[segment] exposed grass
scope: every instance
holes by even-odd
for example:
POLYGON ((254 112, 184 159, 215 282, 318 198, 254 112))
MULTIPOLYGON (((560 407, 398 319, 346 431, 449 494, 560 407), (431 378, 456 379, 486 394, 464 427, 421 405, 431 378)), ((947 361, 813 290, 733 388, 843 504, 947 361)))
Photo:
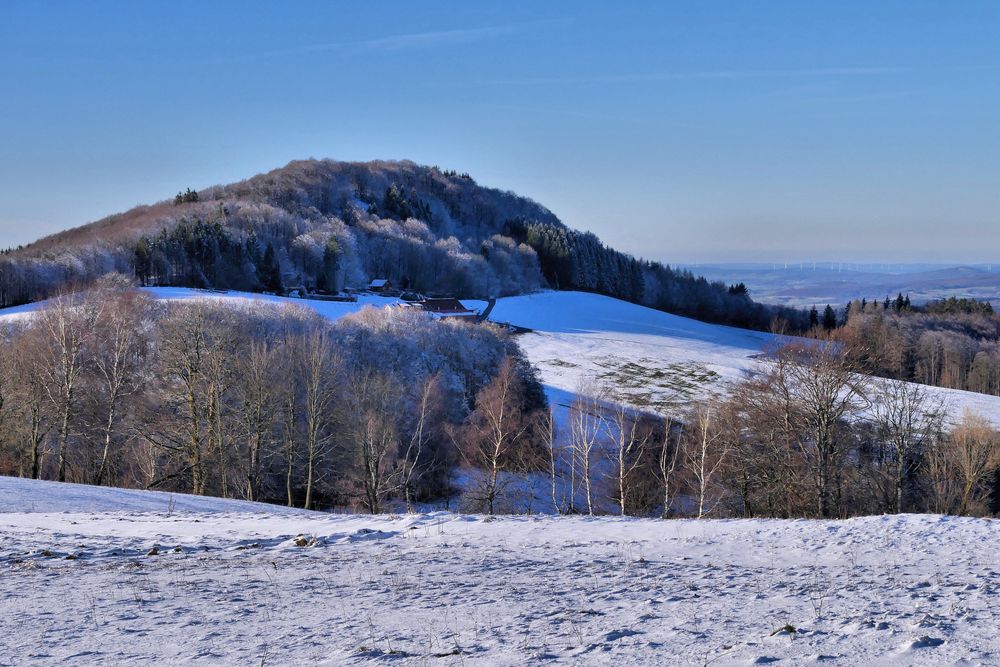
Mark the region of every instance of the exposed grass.
POLYGON ((720 378, 719 374, 696 362, 674 362, 664 366, 651 359, 644 358, 637 361, 611 356, 597 363, 603 370, 596 378, 601 382, 615 387, 618 392, 616 397, 640 408, 664 409, 686 402, 704 393, 706 389, 720 378))

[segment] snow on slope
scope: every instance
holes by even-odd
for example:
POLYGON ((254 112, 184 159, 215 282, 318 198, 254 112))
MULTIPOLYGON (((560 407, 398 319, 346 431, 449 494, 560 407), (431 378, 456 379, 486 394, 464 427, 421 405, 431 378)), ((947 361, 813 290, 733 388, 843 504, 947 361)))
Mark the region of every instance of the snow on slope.
POLYGON ((9 512, 36 512, 40 513, 133 511, 138 512, 169 512, 176 511, 210 513, 219 512, 240 512, 297 513, 302 511, 283 507, 250 502, 178 493, 99 487, 87 485, 4 477, 0 477, 0 515, 9 512))
MULTIPOLYGON (((241 503, 230 513, 202 498, 189 501, 202 511, 104 511, 39 514, 20 504, 30 497, 46 498, 54 509, 70 506, 71 487, 0 478, 0 498, 11 512, 0 514, 0 664, 219 664, 584 665, 700 665, 795 664, 890 665, 997 664, 1000 660, 995 549, 1000 537, 1000 521, 913 515, 834 521, 733 520, 714 521, 563 517, 472 517, 444 513, 375 517, 276 512, 274 508, 241 503)), ((90 508, 115 508, 120 500, 113 489, 91 488, 90 508)), ((137 507, 159 506, 159 502, 134 499, 137 507)))
POLYGON ((334 320, 357 311, 366 306, 382 307, 398 303, 398 299, 376 295, 361 295, 357 302, 340 302, 284 297, 246 292, 203 290, 187 288, 156 287, 143 289, 156 298, 166 300, 217 299, 238 303, 252 302, 297 305, 312 309, 324 317, 334 320))
POLYGON ((738 379, 762 353, 777 346, 783 338, 770 334, 705 323, 604 296, 577 292, 543 292, 500 300, 491 317, 530 328, 534 331, 521 337, 519 341, 533 363, 538 366, 546 385, 567 392, 573 392, 588 378, 612 382, 637 405, 665 409, 721 388, 722 381, 738 379))

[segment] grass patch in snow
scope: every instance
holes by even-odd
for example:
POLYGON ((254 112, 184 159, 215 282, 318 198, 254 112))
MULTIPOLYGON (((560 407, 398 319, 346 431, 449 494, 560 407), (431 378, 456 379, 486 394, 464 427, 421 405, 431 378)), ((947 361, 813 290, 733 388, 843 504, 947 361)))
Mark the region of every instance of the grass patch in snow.
POLYGON ((705 392, 706 388, 718 381, 720 377, 718 373, 697 362, 673 362, 663 366, 648 358, 633 360, 610 356, 595 363, 603 369, 597 376, 598 381, 616 388, 616 397, 640 408, 662 409, 688 402, 705 392))

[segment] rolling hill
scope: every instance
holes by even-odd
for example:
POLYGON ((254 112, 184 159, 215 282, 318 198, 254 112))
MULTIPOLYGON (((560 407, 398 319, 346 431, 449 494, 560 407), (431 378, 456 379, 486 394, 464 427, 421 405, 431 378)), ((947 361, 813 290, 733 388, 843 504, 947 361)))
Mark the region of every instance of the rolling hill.
POLYGON ((0 307, 29 303, 114 271, 133 277, 143 285, 231 289, 283 293, 291 288, 329 292, 366 286, 372 279, 386 279, 399 288, 434 294, 484 298, 530 293, 544 286, 594 292, 701 319, 763 329, 778 315, 795 327, 804 324, 805 313, 757 304, 742 292, 670 267, 617 252, 590 233, 571 230, 544 206, 509 192, 481 186, 467 175, 406 162, 344 162, 306 159, 238 183, 179 193, 174 199, 135 208, 0 254, 0 307))

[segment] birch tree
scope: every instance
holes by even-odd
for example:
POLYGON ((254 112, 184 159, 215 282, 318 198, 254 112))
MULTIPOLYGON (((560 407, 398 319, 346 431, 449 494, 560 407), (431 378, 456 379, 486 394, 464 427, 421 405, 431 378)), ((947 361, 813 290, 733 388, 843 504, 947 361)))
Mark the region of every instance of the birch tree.
POLYGON ((628 512, 629 494, 633 477, 644 462, 651 433, 648 428, 644 428, 639 416, 624 403, 618 402, 608 410, 609 415, 606 421, 608 428, 611 432, 610 445, 607 450, 608 459, 612 467, 612 479, 615 491, 613 495, 621 516, 625 516, 628 512))
POLYGON ((662 494, 662 505, 661 518, 668 519, 675 497, 676 473, 678 469, 678 464, 681 460, 681 442, 679 438, 674 437, 672 420, 664 417, 662 443, 657 451, 656 470, 662 494))
POLYGON ((241 438, 245 443, 246 454, 243 462, 244 494, 248 500, 260 500, 263 481, 263 457, 272 449, 274 428, 278 406, 279 380, 276 368, 279 353, 274 343, 267 339, 250 341, 245 354, 239 358, 239 378, 236 384, 239 405, 239 419, 241 438))
MULTIPOLYGON (((570 439, 571 455, 574 461, 574 478, 577 468, 581 477, 587 514, 593 516, 595 508, 593 486, 594 477, 593 468, 599 445, 605 435, 606 427, 604 414, 605 406, 605 397, 592 380, 584 380, 577 386, 576 397, 570 407, 570 439)), ((572 511, 576 490, 575 485, 570 490, 572 511)))
POLYGON ((709 497, 717 474, 725 463, 730 452, 729 444, 722 429, 716 422, 716 406, 709 404, 696 410, 692 416, 691 423, 686 432, 686 442, 683 448, 685 467, 691 476, 697 510, 697 518, 701 518, 714 509, 715 504, 709 497))
POLYGON ((45 389, 52 406, 56 424, 57 481, 66 481, 66 463, 71 432, 80 402, 79 391, 80 378, 86 362, 85 351, 85 341, 94 318, 93 308, 76 294, 69 293, 60 295, 49 301, 37 316, 37 324, 46 342, 44 348, 44 360, 39 369, 45 381, 45 389))
POLYGON ((402 488, 406 504, 407 512, 413 512, 415 488, 425 470, 425 449, 428 445, 432 419, 440 419, 441 395, 440 374, 434 373, 424 381, 417 401, 417 413, 416 422, 405 448, 401 453, 399 461, 399 484, 402 488))
POLYGON ((119 290, 100 290, 98 297, 107 301, 95 320, 92 343, 94 373, 97 379, 100 411, 99 435, 101 455, 92 483, 99 486, 109 480, 111 459, 119 454, 113 448, 119 445, 118 432, 123 402, 140 390, 142 379, 142 370, 146 360, 147 341, 143 327, 150 310, 149 298, 142 292, 119 290))
POLYGON ((304 424, 304 439, 306 462, 305 497, 304 509, 312 509, 316 483, 324 478, 320 466, 329 454, 333 439, 333 428, 337 418, 338 398, 337 386, 343 367, 342 359, 334 347, 329 329, 324 325, 318 325, 301 339, 299 352, 300 376, 303 388, 301 411, 304 424))

